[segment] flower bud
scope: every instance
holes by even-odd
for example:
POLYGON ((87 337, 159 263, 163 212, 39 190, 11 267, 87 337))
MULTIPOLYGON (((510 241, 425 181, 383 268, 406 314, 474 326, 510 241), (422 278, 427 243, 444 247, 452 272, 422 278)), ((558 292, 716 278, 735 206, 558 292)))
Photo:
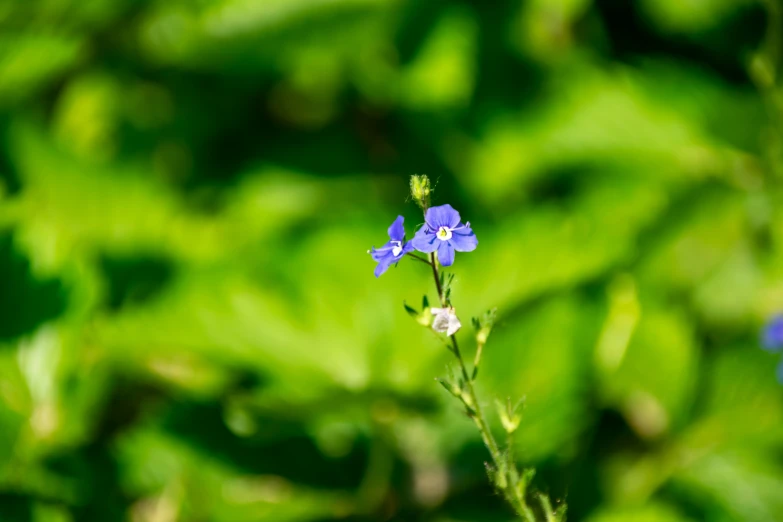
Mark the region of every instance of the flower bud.
POLYGON ((447 391, 455 397, 460 398, 462 393, 461 386, 453 379, 441 379, 439 378, 435 380, 440 383, 447 391))
POLYGON ((430 207, 431 186, 429 178, 425 175, 412 175, 410 181, 411 195, 416 203, 425 211, 430 207))
POLYGON ((506 416, 508 415, 500 415, 501 422, 506 432, 510 434, 515 432, 520 425, 521 419, 518 415, 506 416))
POLYGON ((501 423, 508 434, 511 434, 515 432, 521 423, 521 416, 517 411, 521 403, 521 402, 516 405, 512 406, 510 399, 507 399, 506 404, 496 400, 496 404, 501 423))
MULTIPOLYGON (((420 313, 414 308, 410 306, 404 302, 403 304, 405 309, 408 314, 412 317, 420 324, 426 327, 430 327, 433 323, 433 314, 430 308, 427 306, 425 306, 420 313)), ((425 305, 429 305, 425 295, 425 297, 423 301, 425 305)))
POLYGON ((418 323, 426 327, 430 327, 433 322, 433 315, 430 308, 424 308, 421 312, 416 319, 418 323))
POLYGON ((483 345, 486 344, 488 338, 494 326, 496 319, 497 309, 493 308, 485 313, 481 318, 473 318, 472 322, 476 331, 476 340, 479 345, 483 345))

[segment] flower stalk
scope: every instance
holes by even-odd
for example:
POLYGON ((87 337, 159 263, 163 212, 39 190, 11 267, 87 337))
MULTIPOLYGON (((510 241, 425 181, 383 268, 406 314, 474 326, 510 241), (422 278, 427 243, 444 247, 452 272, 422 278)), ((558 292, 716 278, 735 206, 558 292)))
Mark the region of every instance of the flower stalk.
MULTIPOLYGON (((524 495, 527 484, 520 484, 520 476, 515 463, 511 455, 511 433, 509 433, 509 441, 506 455, 502 452, 489 427, 475 391, 474 383, 475 377, 470 377, 464 360, 461 354, 456 336, 451 335, 451 350, 458 362, 462 376, 461 383, 463 390, 459 395, 451 393, 460 399, 465 407, 467 415, 473 420, 492 459, 494 468, 488 465, 488 470, 490 477, 495 476, 495 484, 515 511, 527 522, 536 522, 535 516, 531 508, 527 505, 524 495)), ((433 252, 430 261, 441 306, 448 306, 442 288, 437 261, 433 252)), ((472 375, 476 376, 480 354, 477 349, 477 354, 472 375)), ((479 349, 483 348, 483 344, 479 344, 479 349)))
MULTIPOLYGON (((439 269, 454 264, 456 252, 471 252, 477 248, 478 242, 469 222, 462 222, 460 214, 449 204, 430 208, 431 185, 427 176, 414 176, 411 180, 411 193, 414 200, 424 213, 425 222, 410 241, 406 241, 402 215, 388 229, 389 241, 383 246, 369 251, 377 264, 375 272, 376 278, 405 257, 411 257, 430 266, 437 293, 440 307, 430 309, 427 297, 423 297, 421 313, 404 303, 406 311, 419 323, 448 337, 447 346, 457 360, 460 375, 445 379, 436 379, 447 391, 461 402, 468 416, 475 424, 491 458, 486 464, 488 476, 493 484, 524 522, 538 522, 536 512, 527 502, 528 488, 534 476, 534 469, 518 469, 512 447, 513 435, 522 420, 517 411, 519 404, 513 407, 509 398, 504 408, 500 403, 498 410, 501 423, 506 433, 506 447, 502 449, 492 432, 477 395, 474 384, 477 377, 484 348, 495 321, 495 310, 490 310, 480 319, 474 318, 476 352, 470 372, 460 349, 456 335, 462 325, 451 302, 453 275, 439 269), (427 255, 421 258, 414 250, 427 255)), ((548 496, 539 494, 539 509, 547 522, 563 522, 565 518, 565 504, 554 511, 548 496)))

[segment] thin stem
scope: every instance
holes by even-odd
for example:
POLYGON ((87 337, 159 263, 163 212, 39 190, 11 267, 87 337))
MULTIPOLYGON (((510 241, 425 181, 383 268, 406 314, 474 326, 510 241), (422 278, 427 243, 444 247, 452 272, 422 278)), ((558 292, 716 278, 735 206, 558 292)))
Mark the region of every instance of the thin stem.
MULTIPOLYGON (((483 441, 491 456, 496 472, 504 475, 502 482, 496 482, 504 496, 520 517, 527 522, 536 522, 536 518, 532 509, 528 506, 524 497, 524 492, 520 490, 520 475, 511 452, 511 438, 510 433, 507 453, 503 453, 492 434, 486 421, 473 384, 473 380, 469 376, 465 362, 461 354, 456 336, 450 336, 452 351, 458 361, 463 378, 463 392, 458 396, 465 406, 468 414, 475 422, 483 441)), ((431 265, 439 300, 443 307, 447 306, 438 268, 438 264, 434 253, 430 253, 430 260, 427 264, 431 265)), ((483 346, 479 346, 477 355, 474 365, 474 375, 477 369, 480 358, 480 351, 483 346)))
MULTIPOLYGON (((467 393, 467 400, 463 397, 462 399, 468 409, 469 415, 473 419, 490 454, 497 470, 507 469, 508 482, 504 492, 507 499, 521 517, 530 522, 535 522, 532 512, 517 487, 519 476, 513 462, 509 462, 509 466, 504 466, 503 461, 504 457, 488 426, 476 395, 472 380, 469 376, 465 363, 461 355, 456 337, 451 335, 452 351, 457 359, 463 376, 465 389, 467 393), (508 469, 513 466, 513 471, 508 469)), ((431 265, 439 298, 442 306, 446 305, 434 252, 431 257, 431 265)))
POLYGON ((479 342, 477 346, 476 353, 474 359, 473 372, 471 375, 471 380, 475 380, 477 376, 483 349, 484 343, 479 342))
POLYGON ((412 253, 413 252, 409 252, 405 255, 407 255, 417 260, 429 265, 432 264, 428 260, 412 253))
POLYGON ((518 505, 522 511, 521 514, 527 522, 536 522, 535 516, 530 508, 526 503, 521 491, 516 486, 520 478, 519 473, 514 463, 513 446, 513 433, 507 432, 506 450, 508 463, 507 470, 509 483, 513 485, 512 490, 510 493, 513 497, 512 505, 518 505))
POLYGON ((478 415, 480 413, 480 408, 477 401, 475 399, 475 394, 473 393, 472 384, 470 384, 471 380, 469 377, 466 366, 460 352, 456 338, 453 334, 451 337, 452 345, 452 351, 455 355, 459 362, 464 381, 470 386, 469 390, 469 394, 474 403, 474 408, 478 415))
POLYGON ((541 505, 546 517, 547 522, 556 522, 554 512, 551 503, 549 499, 546 495, 540 495, 539 498, 541 505))
POLYGON ((446 305, 445 299, 443 293, 437 266, 437 263, 434 252, 430 254, 430 264, 431 264, 436 286, 440 302, 442 307, 445 307, 446 305))
MULTIPOLYGON (((502 454, 484 418, 484 415, 474 389, 472 382, 466 378, 465 383, 466 389, 472 402, 475 413, 472 418, 476 424, 487 447, 498 469, 502 461, 502 454)), ((464 376, 468 375, 463 360, 458 351, 456 341, 454 339, 453 344, 455 351, 455 355, 458 359, 464 376)))

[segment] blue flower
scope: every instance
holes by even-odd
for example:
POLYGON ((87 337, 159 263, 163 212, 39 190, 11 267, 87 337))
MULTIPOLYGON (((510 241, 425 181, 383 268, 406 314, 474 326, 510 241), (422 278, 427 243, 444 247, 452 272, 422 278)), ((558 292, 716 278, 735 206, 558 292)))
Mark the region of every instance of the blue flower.
POLYGON ((392 263, 397 263, 404 255, 413 250, 411 242, 405 242, 405 233, 403 225, 404 220, 403 216, 398 216, 389 228, 388 233, 390 240, 382 247, 378 249, 372 248, 369 252, 374 260, 379 263, 377 264, 374 273, 377 278, 386 271, 392 263))
POLYGON ((779 315, 772 319, 765 327, 762 333, 762 346, 766 351, 777 352, 783 350, 783 315, 779 315))
POLYGON ((438 259, 443 266, 449 266, 454 263, 455 251, 464 252, 474 251, 478 243, 476 236, 470 227, 470 223, 462 224, 459 213, 447 204, 441 206, 429 208, 425 215, 425 225, 419 230, 411 241, 415 249, 425 253, 431 253, 437 250, 438 259))
MULTIPOLYGON (((783 352, 783 315, 779 315, 772 319, 765 327, 762 333, 762 347, 766 350, 772 352, 783 352)), ((779 382, 783 383, 783 362, 782 360, 777 369, 777 378, 779 382)))

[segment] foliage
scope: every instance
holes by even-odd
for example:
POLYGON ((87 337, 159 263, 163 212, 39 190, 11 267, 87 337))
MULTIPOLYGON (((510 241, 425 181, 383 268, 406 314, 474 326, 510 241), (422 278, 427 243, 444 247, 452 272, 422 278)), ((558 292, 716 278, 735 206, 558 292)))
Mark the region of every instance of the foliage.
MULTIPOLYGON (((400 302, 417 302, 429 275, 407 262, 377 281, 367 252, 405 197, 410 174, 429 174, 436 205, 449 201, 467 215, 482 244, 453 267, 453 302, 466 318, 499 307, 490 342, 483 348, 477 394, 484 399, 526 397, 514 442, 518 464, 539 469, 531 488, 568 503, 568 521, 783 521, 783 388, 775 379, 776 356, 758 349, 760 327, 783 308, 783 92, 778 81, 782 11, 774 1, 537 0, 496 2, 381 0, 80 0, 0 1, 0 520, 37 522, 102 521, 511 521, 515 516, 486 483, 482 439, 460 409, 434 382, 453 357, 414 321, 407 321, 400 302)), ((412 203, 404 213, 410 228, 422 222, 412 203)), ((468 362, 474 359, 476 344, 461 347, 468 362)))

